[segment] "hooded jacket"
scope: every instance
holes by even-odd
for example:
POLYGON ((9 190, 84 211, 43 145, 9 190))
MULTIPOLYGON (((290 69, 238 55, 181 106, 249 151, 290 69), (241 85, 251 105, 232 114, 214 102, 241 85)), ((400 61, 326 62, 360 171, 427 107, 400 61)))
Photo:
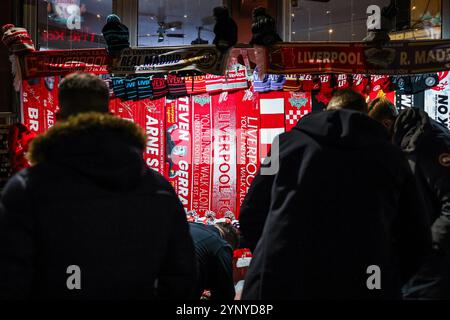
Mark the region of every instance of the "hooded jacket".
POLYGON ((427 298, 450 299, 450 133, 448 129, 431 119, 425 112, 415 108, 408 108, 399 114, 395 122, 393 132, 393 142, 401 148, 408 160, 418 184, 422 196, 425 202, 433 239, 433 251, 425 264, 407 285, 405 291, 405 298, 427 298))
POLYGON ((241 231, 244 237, 256 245, 244 286, 243 299, 340 299, 399 298, 401 285, 416 271, 429 249, 430 234, 424 212, 412 174, 400 150, 391 144, 384 128, 372 119, 358 112, 347 110, 335 110, 312 114, 301 119, 293 130, 279 136, 279 170, 274 176, 257 175, 243 204, 240 214, 241 231), (373 271, 372 266, 380 267, 381 289, 370 290, 368 284, 373 271))
POLYGON ((16 175, 8 182, 0 200, 0 299, 129 299, 186 298, 190 296, 196 277, 194 249, 183 208, 169 183, 160 175, 146 167, 142 155, 146 137, 134 123, 104 114, 89 113, 79 115, 57 124, 46 133, 36 138, 31 145, 30 157, 34 165, 16 175), (74 268, 79 268, 79 273, 75 275, 74 268))
POLYGON ((210 299, 215 301, 225 300, 232 301, 235 296, 235 291, 233 277, 233 269, 232 265, 233 259, 233 248, 221 236, 219 230, 214 226, 193 222, 189 222, 190 232, 194 242, 198 268, 198 279, 197 288, 198 297, 200 298, 204 290, 209 290, 211 294, 210 299))

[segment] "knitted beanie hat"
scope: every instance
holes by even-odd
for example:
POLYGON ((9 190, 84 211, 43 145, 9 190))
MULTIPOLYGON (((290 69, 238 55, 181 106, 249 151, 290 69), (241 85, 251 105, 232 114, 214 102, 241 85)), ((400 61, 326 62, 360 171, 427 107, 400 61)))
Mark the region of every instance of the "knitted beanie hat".
POLYGON ((121 23, 121 20, 119 16, 115 14, 111 14, 107 16, 106 22, 109 23, 121 23))
POLYGON ((283 88, 284 91, 300 91, 302 83, 300 82, 299 77, 297 74, 287 74, 286 77, 285 82, 283 88))
POLYGON ((345 74, 339 74, 337 75, 336 76, 336 83, 337 89, 342 90, 351 87, 351 79, 349 75, 345 74))
POLYGON ((263 78, 261 79, 259 78, 259 74, 257 69, 256 68, 253 74, 253 88, 255 92, 265 92, 270 91, 270 79, 268 74, 265 74, 263 78))
POLYGON ((178 97, 185 96, 187 95, 186 84, 184 78, 173 74, 169 74, 167 80, 168 84, 169 96, 170 99, 174 99, 178 97))
POLYGON ((120 77, 114 77, 113 79, 112 77, 112 82, 113 90, 115 97, 123 99, 127 99, 127 95, 125 83, 125 79, 120 77))
POLYGON ((312 75, 310 74, 300 74, 299 77, 301 83, 302 89, 302 91, 308 92, 313 90, 315 86, 315 82, 312 75))
POLYGON ((369 76, 362 74, 353 74, 352 77, 352 89, 364 95, 368 94, 370 90, 370 76, 369 76))
POLYGON ((322 74, 324 75, 319 75, 320 85, 320 91, 323 92, 333 92, 335 88, 335 82, 331 74, 322 74))
POLYGON ((200 75, 198 76, 194 76, 194 87, 193 89, 195 94, 204 93, 206 92, 206 88, 205 75, 200 75))
POLYGON ((371 92, 378 92, 379 90, 383 90, 383 92, 387 92, 392 91, 391 86, 390 77, 386 75, 371 75, 370 80, 370 84, 371 92))
POLYGON ((317 102, 318 102, 325 105, 326 106, 331 99, 335 88, 335 79, 332 74, 322 74, 324 75, 319 75, 320 85, 320 91, 316 93, 315 97, 317 102))
POLYGON ((136 78, 129 78, 125 80, 125 84, 127 97, 128 100, 133 100, 137 99, 138 95, 138 91, 137 82, 136 78))
POLYGON ((205 93, 206 91, 205 76, 203 75, 199 75, 201 76, 188 76, 184 77, 186 88, 187 94, 198 94, 205 93))
POLYGON ((272 91, 276 91, 283 90, 284 85, 286 81, 286 79, 284 75, 270 75, 270 88, 272 91))
POLYGON ((248 87, 247 75, 246 70, 245 68, 241 68, 239 69, 229 70, 224 78, 222 89, 224 91, 232 91, 236 90, 247 89, 248 87))
POLYGON ((15 54, 17 55, 35 51, 35 48, 32 40, 29 34, 25 28, 16 27, 12 24, 7 24, 2 27, 3 35, 2 40, 4 44, 8 47, 11 54, 15 54))
POLYGON ((437 74, 422 74, 424 75, 404 76, 391 76, 391 89, 396 91, 401 94, 413 94, 424 91, 431 88, 435 86, 439 83, 439 79, 437 74))
POLYGON ((120 19, 117 15, 113 14, 107 17, 107 22, 103 28, 102 31, 103 36, 107 44, 107 50, 109 54, 115 56, 119 55, 122 50, 126 48, 130 47, 129 38, 129 30, 125 25, 121 23, 120 19))
POLYGON ((439 84, 439 78, 437 74, 436 73, 432 73, 430 74, 416 75, 411 77, 412 89, 412 93, 415 93, 423 91, 434 87, 439 84))
POLYGON ((143 77, 138 77, 136 78, 137 86, 137 90, 138 98, 141 99, 151 98, 153 96, 153 92, 151 84, 150 77, 146 76, 141 76, 143 77))
POLYGON ((210 74, 206 74, 205 78, 206 92, 211 93, 213 93, 222 92, 224 80, 224 76, 214 75, 210 74))
POLYGON ((153 98, 156 99, 164 97, 168 94, 168 91, 167 82, 164 76, 153 76, 152 79, 153 94, 153 98))

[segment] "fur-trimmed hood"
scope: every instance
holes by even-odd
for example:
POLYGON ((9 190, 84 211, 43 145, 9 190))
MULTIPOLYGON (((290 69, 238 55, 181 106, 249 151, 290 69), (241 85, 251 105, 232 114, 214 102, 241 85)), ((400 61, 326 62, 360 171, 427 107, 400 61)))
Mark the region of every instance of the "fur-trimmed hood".
POLYGON ((85 113, 71 117, 66 121, 58 123, 44 134, 35 138, 30 146, 29 159, 34 166, 43 163, 55 164, 67 167, 97 182, 113 188, 126 188, 137 182, 143 174, 145 167, 142 156, 146 141, 145 133, 133 123, 108 114, 96 113, 85 113))

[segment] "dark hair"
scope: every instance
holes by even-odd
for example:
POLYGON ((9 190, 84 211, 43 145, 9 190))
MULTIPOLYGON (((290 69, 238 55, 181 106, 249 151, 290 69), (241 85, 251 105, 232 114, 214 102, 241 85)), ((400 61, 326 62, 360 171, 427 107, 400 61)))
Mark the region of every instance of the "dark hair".
POLYGON ((255 8, 254 8, 252 12, 252 17, 254 17, 266 15, 266 8, 262 7, 263 6, 259 6, 255 8))
POLYGON ((394 105, 387 99, 383 97, 380 97, 375 99, 370 102, 368 108, 369 116, 374 119, 380 122, 384 120, 395 120, 398 114, 398 112, 394 105))
POLYGON ((219 18, 217 19, 222 19, 230 17, 230 15, 227 7, 221 6, 217 7, 216 6, 213 10, 213 13, 214 17, 219 18))
POLYGON ((334 93, 327 107, 327 110, 340 109, 346 109, 358 111, 363 113, 367 113, 367 105, 364 96, 357 92, 352 89, 342 89, 344 90, 339 90, 334 93))
POLYGON ((109 91, 105 82, 93 74, 78 72, 70 74, 63 79, 59 86, 59 95, 60 111, 58 115, 58 119, 66 119, 73 115, 86 112, 94 112, 109 113, 109 91))
POLYGON ((219 222, 214 225, 221 231, 221 234, 224 240, 230 244, 233 249, 233 250, 239 246, 239 237, 237 229, 230 223, 223 222, 219 222))

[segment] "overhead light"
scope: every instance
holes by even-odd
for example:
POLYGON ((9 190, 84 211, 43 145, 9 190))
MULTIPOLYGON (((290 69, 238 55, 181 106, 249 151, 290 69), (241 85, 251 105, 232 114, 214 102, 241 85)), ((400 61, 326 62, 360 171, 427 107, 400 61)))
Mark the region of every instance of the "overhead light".
POLYGON ((330 32, 330 34, 334 32, 334 30, 333 29, 329 29, 328 32, 329 34, 330 32))
POLYGON ((175 28, 170 28, 171 31, 175 31, 175 28))
POLYGON ((188 18, 188 14, 187 16, 185 13, 184 18, 188 18))
POLYGON ((331 14, 331 12, 332 11, 328 10, 327 9, 326 14, 331 14))
POLYGON ((148 37, 152 36, 150 34, 146 34, 147 38, 148 37))
POLYGON ((96 15, 99 20, 101 17, 101 16, 102 15, 98 14, 96 15))
POLYGON ((295 17, 295 14, 293 13, 290 15, 293 17, 295 17))
POLYGON ((295 31, 291 31, 293 32, 291 33, 295 35, 297 33, 295 31))
POLYGON ((413 5, 412 10, 416 10, 416 6, 414 6, 413 5))

